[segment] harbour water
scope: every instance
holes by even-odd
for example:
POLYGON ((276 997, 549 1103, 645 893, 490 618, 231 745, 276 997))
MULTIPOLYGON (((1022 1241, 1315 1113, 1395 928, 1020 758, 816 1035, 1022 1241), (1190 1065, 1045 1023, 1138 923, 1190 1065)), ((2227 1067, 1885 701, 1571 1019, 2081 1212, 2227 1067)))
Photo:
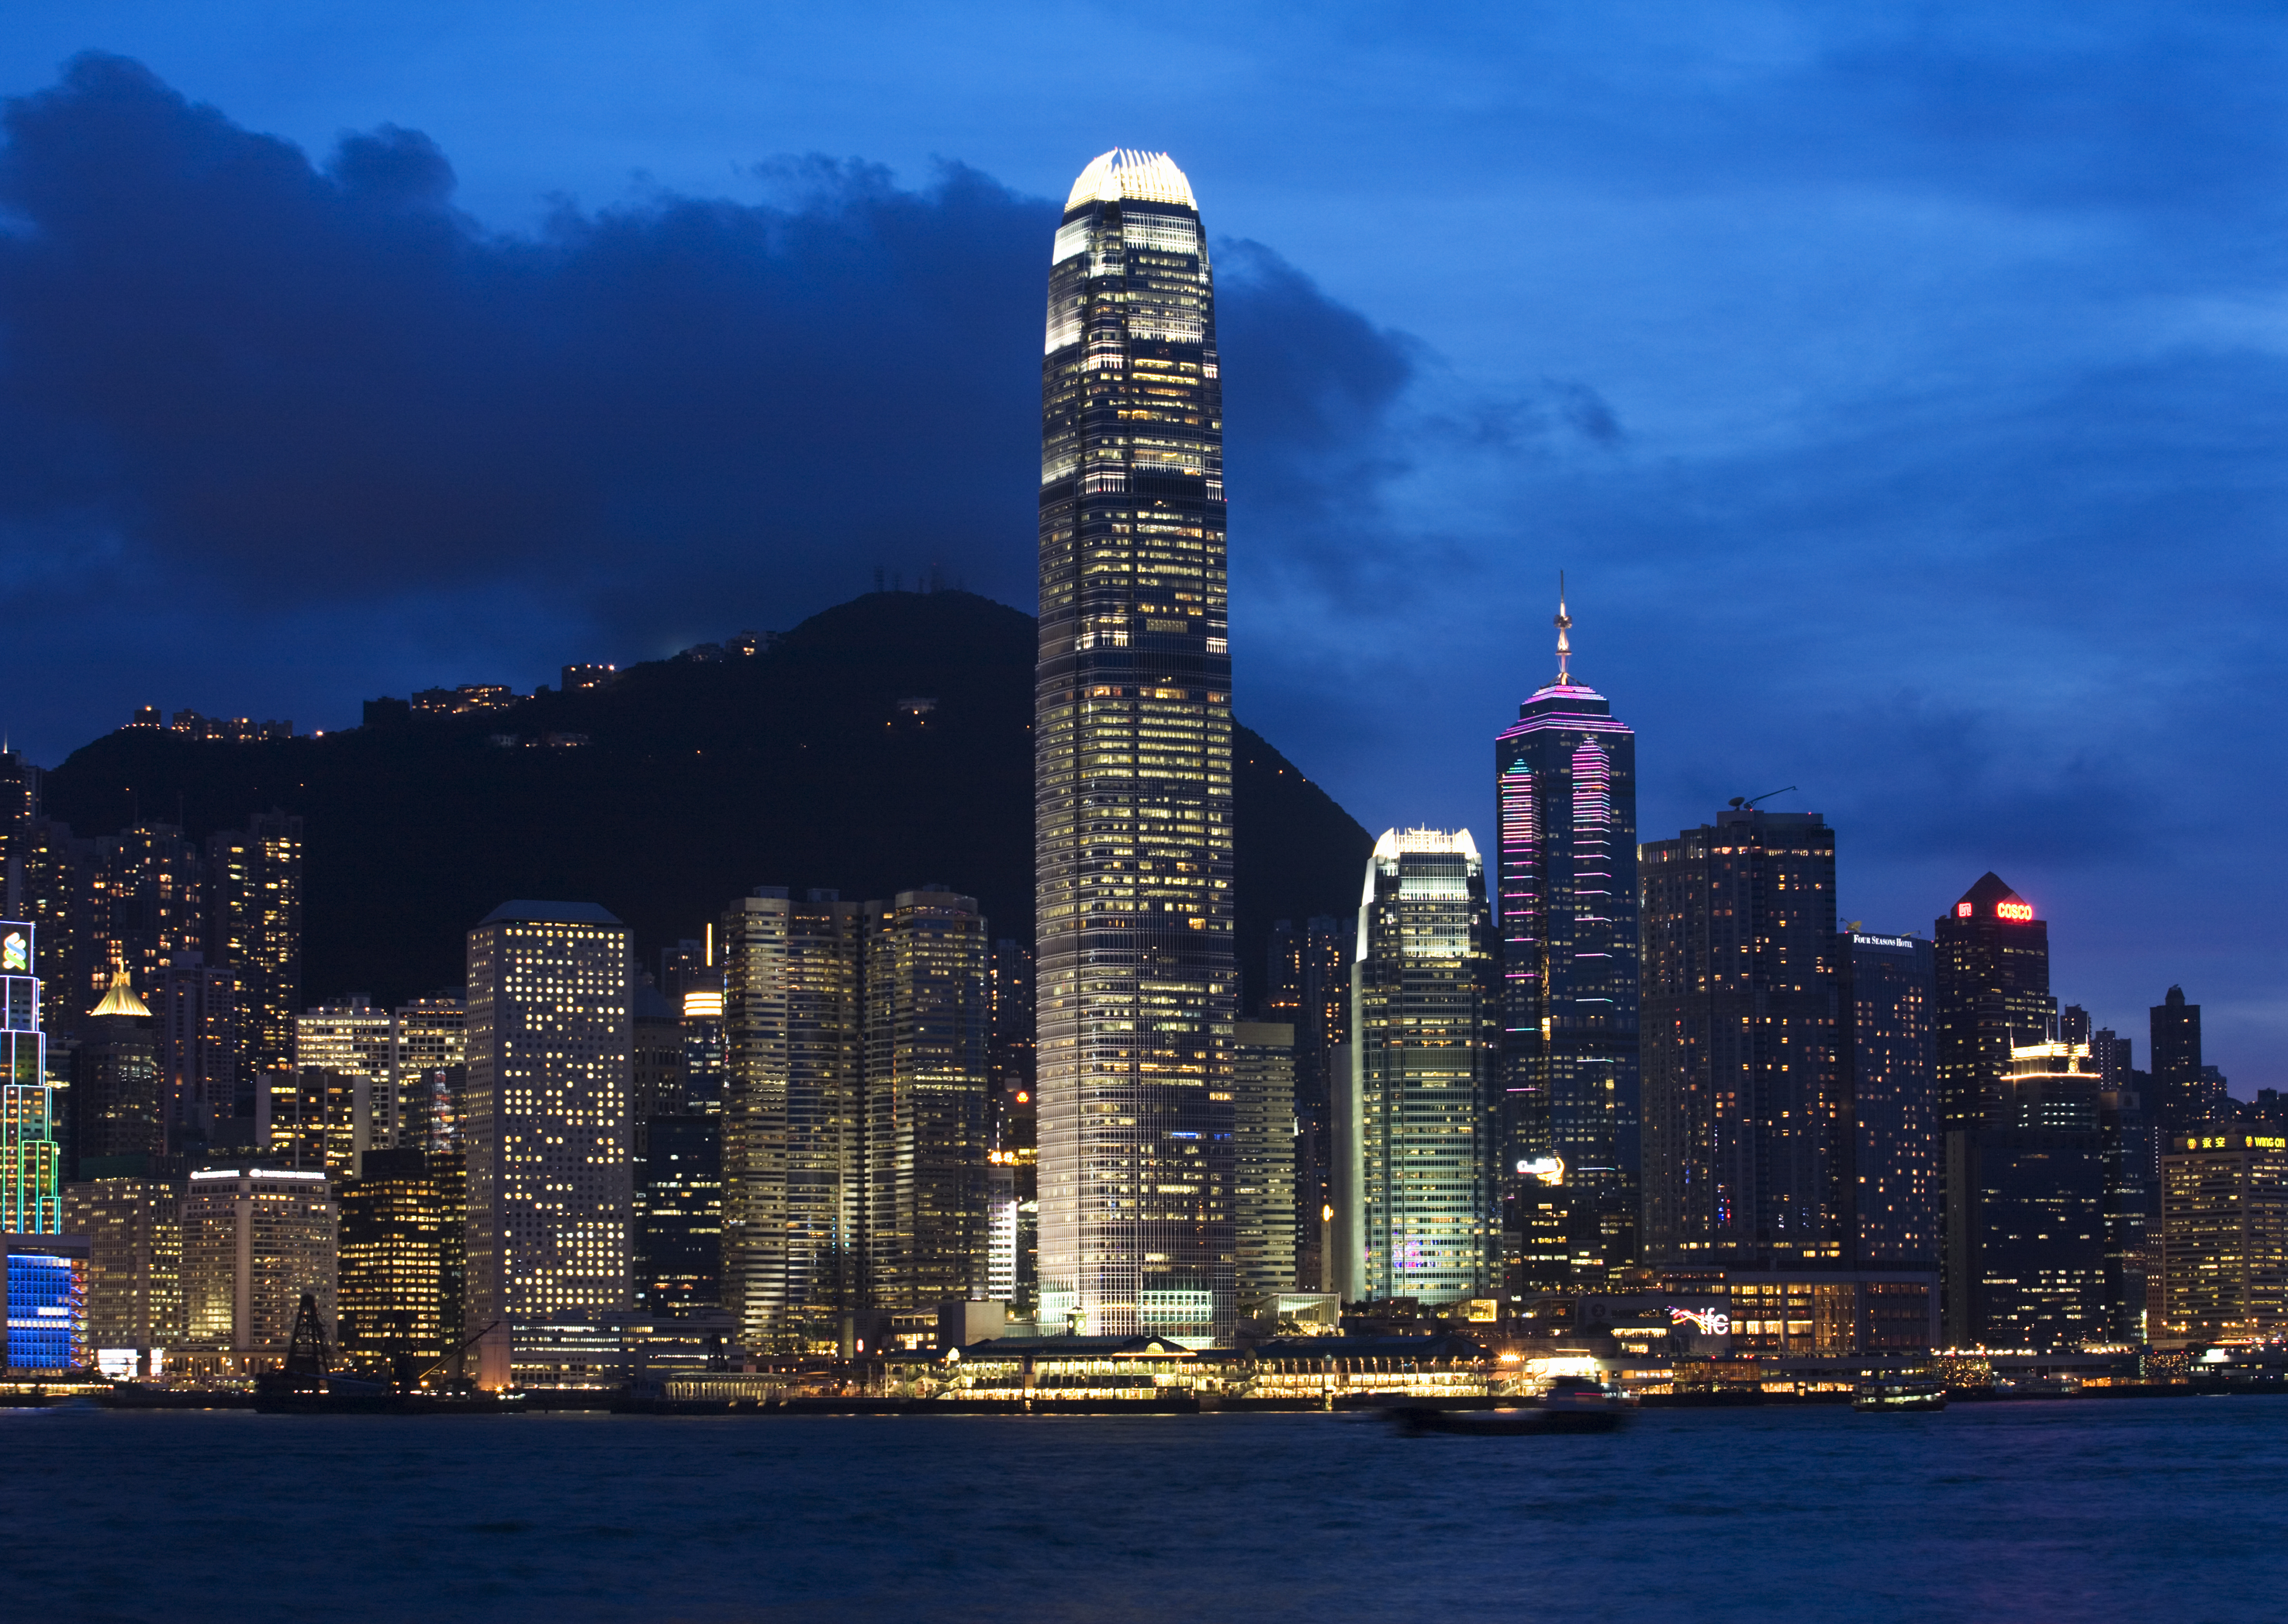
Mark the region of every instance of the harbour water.
POLYGON ((2280 1565, 2288 1507, 2288 1397, 1966 1404, 1936 1414, 1861 1415, 1844 1408, 1648 1412, 1616 1435, 1523 1439, 1402 1436, 1371 1418, 1311 1414, 1120 1417, 290 1417, 230 1412, 0 1411, 0 1458, 11 1530, 7 1615, 20 1620, 2236 1620, 2288 1617, 2280 1565))

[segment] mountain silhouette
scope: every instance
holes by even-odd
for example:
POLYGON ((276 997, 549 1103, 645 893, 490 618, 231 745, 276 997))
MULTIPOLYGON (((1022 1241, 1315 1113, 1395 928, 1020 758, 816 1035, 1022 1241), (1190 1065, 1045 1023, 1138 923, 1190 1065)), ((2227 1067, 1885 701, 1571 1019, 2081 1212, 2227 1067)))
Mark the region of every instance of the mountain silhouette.
MULTIPOLYGON (((358 991, 389 1003, 462 981, 465 931, 505 899, 532 897, 600 902, 628 923, 647 963, 759 884, 832 889, 858 900, 937 883, 979 898, 994 937, 1032 940, 1034 619, 965 591, 876 592, 820 613, 759 653, 641 663, 602 688, 542 693, 497 710, 435 717, 377 702, 365 726, 321 736, 231 742, 150 728, 125 728, 88 743, 45 777, 44 811, 83 835, 107 834, 144 819, 179 823, 195 837, 276 806, 306 819, 305 997, 310 1003, 358 991)), ((1248 1001, 1261 994, 1266 938, 1275 919, 1351 913, 1371 842, 1368 832, 1257 733, 1235 726, 1236 946, 1248 1001)))

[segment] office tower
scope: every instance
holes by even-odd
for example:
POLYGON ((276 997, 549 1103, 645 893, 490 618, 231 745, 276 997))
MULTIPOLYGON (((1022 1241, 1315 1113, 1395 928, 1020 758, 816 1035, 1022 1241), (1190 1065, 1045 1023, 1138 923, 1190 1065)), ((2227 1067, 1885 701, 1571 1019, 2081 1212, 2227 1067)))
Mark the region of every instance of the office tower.
POLYGON ((2123 1306, 2108 1301, 2105 1160, 2100 1097, 2103 1082, 2085 1044, 2046 1042, 2014 1045, 2007 1072, 1990 1097, 1983 1126, 1951 1131, 1947 1138, 1947 1239, 1944 1314, 1947 1335, 1956 1346, 2054 1350, 2114 1335, 2123 1306))
POLYGON ((2181 986, 2171 986, 2162 1004, 2149 1010, 2150 1069, 2161 1127, 2169 1136, 2187 1134, 2211 1121, 2222 1120, 2227 1112, 2221 1077, 2209 1078, 2202 1060, 2201 1006, 2186 1002, 2181 986))
POLYGON ((357 1176, 338 1182, 338 1343, 345 1359, 360 1367, 409 1380, 445 1362, 460 1342, 465 1283, 464 1168, 459 1157, 417 1147, 370 1148, 357 1176))
POLYGON ((89 1247, 85 1238, 52 1233, 0 1232, 6 1306, 5 1366, 12 1371, 85 1369, 94 1365, 93 1351, 87 1340, 86 1293, 89 1247))
POLYGON ((984 920, 973 899, 932 888, 897 894, 890 904, 868 904, 864 971, 864 1271, 871 1306, 896 1316, 923 1316, 907 1329, 932 1328, 943 1299, 983 1297, 986 1282, 987 1169, 992 1144, 988 1071, 989 949, 984 920))
POLYGON ((255 1160, 239 1166, 192 1171, 182 1203, 181 1277, 185 1341, 201 1350, 283 1356, 301 1296, 306 1292, 315 1295, 322 1320, 330 1327, 335 1318, 337 1214, 324 1172, 280 1168, 255 1160))
POLYGON ((1030 1318, 1037 1300, 1038 1252, 1037 1107, 1034 955, 1029 943, 1005 939, 994 943, 991 963, 991 1036, 989 1058, 993 1103, 992 1146, 988 1157, 988 1299, 1010 1303, 1020 1318, 1030 1318))
POLYGON ((145 1168, 123 1174, 92 1176, 66 1186, 65 1230, 88 1240, 90 1248, 87 1294, 88 1337, 108 1374, 125 1379, 154 1379, 162 1374, 163 1351, 182 1341, 181 1196, 174 1179, 155 1176, 145 1168))
POLYGON ((1942 1129, 1951 1131, 1981 1126, 2000 1101, 2014 1045, 2047 1042, 2056 1006, 2049 987, 2047 923, 2036 918, 2033 907, 1991 871, 1973 885, 1934 926, 1937 1010, 1935 1044, 1942 1129))
POLYGON ((997 1145, 1005 1148, 1012 1141, 1034 1144, 1036 1067, 1033 957, 1029 945, 1005 938, 992 944, 989 986, 990 1031, 988 1060, 993 1102, 997 1145))
POLYGON ((238 987, 245 1080, 295 1061, 296 1018, 303 1008, 301 966, 304 845, 302 818, 275 811, 252 817, 244 829, 215 832, 206 843, 209 963, 234 973, 238 987))
POLYGON ((264 1159, 295 1170, 328 1171, 333 1150, 350 1144, 354 1121, 353 1098, 354 1081, 324 1067, 300 1068, 290 1066, 264 1073, 257 1083, 256 1142, 264 1159))
POLYGON ((75 838, 68 825, 34 815, 12 838, 4 882, 12 902, 0 912, 31 924, 37 935, 46 1007, 44 1021, 53 1051, 75 1045, 88 1013, 109 986, 114 967, 108 956, 94 960, 94 875, 99 861, 94 841, 75 838))
POLYGON ((632 1157, 640 1163, 645 1156, 649 1122, 655 1117, 684 1115, 686 1109, 685 1079, 687 1062, 681 1011, 647 980, 640 980, 632 987, 632 1157))
POLYGON ((457 1145, 458 1090, 465 1080, 468 1024, 463 999, 441 994, 413 999, 392 1013, 389 1092, 396 1105, 396 1145, 441 1151, 457 1145))
POLYGON ((545 1317, 625 1309, 630 1296, 629 1229, 633 1201, 629 1162, 630 1002, 627 928, 594 904, 519 900, 503 904, 469 932, 467 942, 468 1058, 464 1133, 467 1171, 468 1324, 472 1334, 487 1333, 481 1381, 502 1384, 517 1328, 545 1317), (507 1342, 490 1335, 496 1324, 508 1327, 507 1342))
POLYGON ((1817 813, 1779 813, 1743 807, 1718 814, 1717 821, 1641 847, 1644 1256, 1655 1265, 1704 1263, 1771 1268, 1843 1264, 1852 1243, 1850 1170, 1853 1150, 1847 1081, 1839 1070, 1834 833, 1817 813))
POLYGON ((2206 1122, 2196 1131, 2171 1134, 2163 1160, 2164 1202, 2163 1274, 2157 1336, 2200 1339, 2276 1338, 2288 1333, 2288 1134, 2239 1125, 2206 1122))
POLYGON ((1935 993, 1933 945, 1919 937, 1871 935, 1853 929, 1839 945, 1839 1072, 1847 1081, 1854 1139, 1853 1164, 1845 1186, 1851 1201, 1858 1263, 1915 1263, 1934 1267, 1941 1254, 1942 1145, 1938 1121, 1934 1034, 1935 993))
MULTIPOLYGON (((1611 1267, 1634 1263, 1640 1165, 1640 990, 1634 734, 1612 717, 1609 701, 1570 674, 1569 618, 1560 592, 1555 677, 1519 706, 1519 718, 1496 739, 1498 902, 1503 947, 1505 1088, 1498 1156, 1505 1178, 1528 1167, 1561 1168, 1575 1256, 1611 1267)), ((1553 1185, 1533 1175, 1545 1195, 1553 1185)))
POLYGON ((1333 1147, 1333 1060, 1335 1050, 1349 1042, 1349 996, 1356 935, 1355 917, 1312 916, 1301 931, 1299 1002, 1297 1019, 1296 1141, 1298 1285, 1303 1289, 1326 1289, 1325 1210, 1331 1201, 1333 1147))
POLYGON ((393 1061, 394 1023, 389 1010, 375 1009, 367 995, 354 994, 335 1003, 314 1007, 296 1018, 295 1065, 309 1086, 323 1086, 327 1097, 327 1167, 338 1175, 354 1176, 358 1158, 365 1150, 395 1144, 398 1115, 393 1061))
POLYGON ((719 948, 724 972, 725 1089, 723 1107, 724 1297, 742 1345, 754 1351, 827 1351, 838 1345, 841 1317, 859 1306, 856 1267, 862 1192, 862 1093, 863 1058, 861 991, 864 909, 823 890, 794 902, 784 887, 761 887, 726 912, 719 948))
POLYGON ((87 963, 95 973, 106 976, 115 967, 124 966, 134 986, 153 988, 178 955, 204 951, 208 923, 198 851, 175 825, 142 823, 95 844, 97 856, 91 871, 91 931, 87 963))
POLYGON ((2093 1041, 2092 1062, 2101 1080, 2098 1095, 2104 1244, 2103 1297, 2117 1317, 2109 1335, 2125 1342, 2147 1341, 2149 1279, 2159 1273, 2157 1254, 2161 1238, 2159 1160, 2160 1137, 2144 1090, 2108 1074, 2093 1041))
POLYGON ((715 964, 712 951, 714 927, 710 923, 703 939, 684 939, 661 950, 657 987, 671 1002, 679 1008, 685 994, 695 987, 719 989, 720 971, 715 964))
POLYGON ((1295 1022, 1235 1022, 1233 1035, 1235 1289, 1240 1300, 1297 1289, 1295 1113, 1296 1073, 1295 1022))
POLYGON ((1498 1215, 1492 1192, 1493 1129, 1500 1027, 1497 951, 1481 858, 1468 830, 1389 829, 1378 840, 1366 868, 1353 994, 1364 1287, 1368 1297, 1442 1303, 1479 1296, 1490 1287, 1498 1215))
POLYGON ((698 1309, 717 1307, 721 1303, 723 1220, 722 1120, 719 1116, 679 1114, 655 1117, 650 1121, 637 1179, 636 1305, 655 1315, 687 1315, 698 1309))
POLYGON ((727 1061, 721 969, 711 970, 712 986, 689 985, 680 996, 684 1054, 684 1094, 687 1113, 719 1116, 724 1108, 727 1061))
POLYGON ((62 1231, 61 1189, 62 1153, 56 1137, 56 1103, 48 1070, 42 1017, 42 983, 36 957, 36 927, 28 920, 0 921, 0 1232, 51 1236, 62 1231))
POLYGON ((80 1042, 73 1058, 73 1127, 77 1157, 83 1166, 90 1158, 158 1157, 166 1154, 165 1111, 158 1065, 156 1031, 149 1010, 133 993, 126 970, 116 970, 107 991, 82 1023, 80 1042))
POLYGON ((209 966, 201 953, 179 954, 156 978, 154 1000, 161 1089, 173 1144, 204 1144, 226 1137, 234 1119, 256 1116, 251 1077, 246 1074, 240 988, 232 970, 209 966))
POLYGON ((1165 155, 1114 150, 1091 162, 1073 186, 1053 243, 1045 345, 1036 725, 1037 897, 1042 1308, 1045 1321, 1103 1334, 1155 1333, 1224 1342, 1232 1327, 1228 1029, 1237 1005, 1233 939, 1231 729, 1220 390, 1211 273, 1200 216, 1189 184, 1165 155))

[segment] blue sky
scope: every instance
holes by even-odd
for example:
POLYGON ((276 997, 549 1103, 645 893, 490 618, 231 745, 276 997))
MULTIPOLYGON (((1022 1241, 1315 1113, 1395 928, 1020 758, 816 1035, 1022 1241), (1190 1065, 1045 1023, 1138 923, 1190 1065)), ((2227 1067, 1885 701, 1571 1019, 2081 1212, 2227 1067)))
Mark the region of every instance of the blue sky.
POLYGON ((2288 339, 2283 216, 2288 21, 2261 5, 949 6, 16 4, 0 37, 0 588, 23 661, 0 719, 34 758, 52 762, 141 702, 347 724, 362 695, 463 680, 546 681, 565 659, 639 659, 750 625, 782 625, 864 588, 876 561, 1029 603, 1033 367, 1048 224, 1073 172, 1112 144, 1167 148, 1190 174, 1217 237, 1230 415, 1235 638, 1241 710, 1367 822, 1487 823, 1490 737, 1547 672, 1553 576, 1569 571, 1582 670, 1640 731, 1648 838, 1783 783, 1839 827, 1844 915, 1919 929, 1990 867, 2051 918, 2058 991, 2143 1042, 2143 1008, 2181 980, 2237 1093, 2284 1081, 2281 624, 2288 339))

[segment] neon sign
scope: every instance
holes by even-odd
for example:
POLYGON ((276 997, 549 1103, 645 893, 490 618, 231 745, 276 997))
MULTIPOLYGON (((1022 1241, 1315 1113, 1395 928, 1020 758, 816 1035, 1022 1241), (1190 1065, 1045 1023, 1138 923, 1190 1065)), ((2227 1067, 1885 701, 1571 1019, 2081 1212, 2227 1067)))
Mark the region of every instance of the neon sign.
POLYGON ((2031 906, 2022 902, 2004 902, 1996 904, 1997 917, 2021 922, 2030 922, 2034 916, 2034 911, 2031 906))
POLYGON ((22 931, 12 931, 0 939, 0 970, 20 972, 29 972, 29 947, 28 939, 22 931))
POLYGON ((1730 1333, 1730 1318, 1725 1311, 1713 1309, 1695 1311, 1672 1305, 1669 1310, 1672 1324, 1691 1324, 1703 1334, 1712 1336, 1728 1336, 1730 1333))
POLYGON ((1966 918, 1972 916, 1974 908, 1971 903, 1965 901, 1958 904, 1956 912, 1958 916, 1966 918))

